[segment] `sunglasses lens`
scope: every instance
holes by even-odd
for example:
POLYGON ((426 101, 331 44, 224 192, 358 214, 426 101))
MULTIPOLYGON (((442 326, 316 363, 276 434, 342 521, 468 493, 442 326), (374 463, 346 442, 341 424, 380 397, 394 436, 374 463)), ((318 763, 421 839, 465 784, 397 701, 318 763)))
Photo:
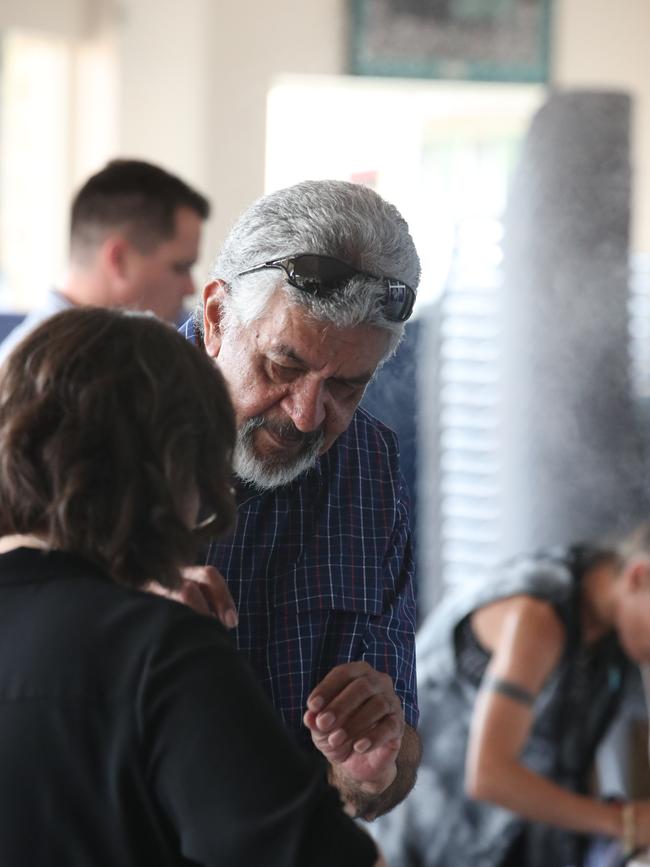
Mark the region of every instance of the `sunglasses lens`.
POLYGON ((387 315, 398 321, 406 321, 411 315, 415 298, 414 293, 403 283, 393 280, 389 280, 387 285, 385 306, 387 315))
POLYGON ((293 258, 291 270, 291 276, 302 288, 316 293, 334 291, 340 288, 357 273, 354 269, 344 263, 332 258, 313 255, 304 255, 293 258))

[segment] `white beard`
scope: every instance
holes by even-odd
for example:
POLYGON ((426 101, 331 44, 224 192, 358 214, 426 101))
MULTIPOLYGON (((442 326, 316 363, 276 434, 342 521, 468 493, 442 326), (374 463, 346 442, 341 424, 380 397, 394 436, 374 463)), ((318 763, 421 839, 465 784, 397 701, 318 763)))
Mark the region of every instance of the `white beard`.
POLYGON ((233 456, 233 467, 236 474, 243 482, 250 484, 261 490, 270 490, 290 483, 314 465, 320 453, 324 439, 323 431, 308 436, 303 450, 297 455, 287 459, 280 455, 273 457, 262 459, 255 453, 253 443, 253 432, 265 426, 264 417, 256 417, 245 422, 238 431, 236 447, 233 456))

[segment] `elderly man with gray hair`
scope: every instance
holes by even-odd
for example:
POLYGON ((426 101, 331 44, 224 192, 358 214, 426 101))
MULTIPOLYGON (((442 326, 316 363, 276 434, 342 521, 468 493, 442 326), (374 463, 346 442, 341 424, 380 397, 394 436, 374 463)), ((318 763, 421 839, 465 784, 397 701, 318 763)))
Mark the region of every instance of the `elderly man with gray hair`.
POLYGON ((400 469, 395 434, 359 407, 366 385, 396 349, 413 306, 420 271, 419 260, 407 224, 396 209, 367 187, 339 181, 307 181, 265 196, 253 204, 233 227, 213 267, 200 309, 183 331, 212 357, 226 379, 235 408, 238 432, 235 460, 238 524, 233 536, 213 542, 206 553, 204 581, 225 578, 234 602, 225 619, 237 627, 235 637, 285 724, 326 758, 331 782, 338 787, 349 813, 369 819, 385 812, 405 797, 413 784, 420 753, 414 662, 415 599, 407 498, 400 469))

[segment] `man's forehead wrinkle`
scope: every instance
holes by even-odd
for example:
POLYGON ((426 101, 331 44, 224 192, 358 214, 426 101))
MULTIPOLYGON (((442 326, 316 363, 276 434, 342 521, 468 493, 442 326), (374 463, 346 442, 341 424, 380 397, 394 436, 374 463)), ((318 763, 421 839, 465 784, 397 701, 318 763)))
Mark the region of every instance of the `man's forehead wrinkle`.
POLYGON ((272 343, 270 349, 273 353, 287 357, 294 361, 308 366, 306 360, 302 358, 290 344, 278 342, 279 343, 272 343))
POLYGON ((318 370, 326 366, 331 362, 329 358, 324 361, 320 366, 316 365, 303 356, 295 347, 288 343, 279 342, 272 342, 269 348, 269 352, 273 354, 285 357, 310 370, 318 370))
MULTIPOLYGON (((309 370, 314 370, 313 366, 303 358, 288 344, 279 343, 272 346, 269 351, 273 354, 280 355, 289 359, 309 370)), ((339 378, 358 384, 365 385, 371 380, 374 375, 374 371, 364 370, 359 373, 349 374, 338 374, 339 378)))

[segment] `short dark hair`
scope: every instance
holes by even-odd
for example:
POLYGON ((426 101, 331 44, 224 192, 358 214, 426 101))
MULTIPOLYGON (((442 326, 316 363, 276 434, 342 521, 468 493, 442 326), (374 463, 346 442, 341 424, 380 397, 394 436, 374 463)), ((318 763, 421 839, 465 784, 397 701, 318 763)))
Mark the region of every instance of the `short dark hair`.
POLYGON ((171 588, 178 584, 180 567, 194 562, 198 544, 230 528, 235 513, 230 461, 236 437, 233 408, 223 378, 211 359, 169 326, 150 315, 88 307, 61 312, 42 323, 17 346, 0 369, 0 534, 35 533, 52 548, 76 553, 96 563, 117 580, 137 587, 153 579, 171 588), (187 504, 197 492, 204 519, 197 530, 187 527, 187 504))
POLYGON ((122 230, 132 243, 144 252, 149 252, 164 240, 172 237, 175 231, 175 214, 180 207, 192 209, 204 221, 211 211, 208 200, 178 177, 153 164, 139 160, 115 159, 88 179, 74 197, 71 209, 70 234, 72 256, 77 258, 98 246, 110 231, 122 230))

